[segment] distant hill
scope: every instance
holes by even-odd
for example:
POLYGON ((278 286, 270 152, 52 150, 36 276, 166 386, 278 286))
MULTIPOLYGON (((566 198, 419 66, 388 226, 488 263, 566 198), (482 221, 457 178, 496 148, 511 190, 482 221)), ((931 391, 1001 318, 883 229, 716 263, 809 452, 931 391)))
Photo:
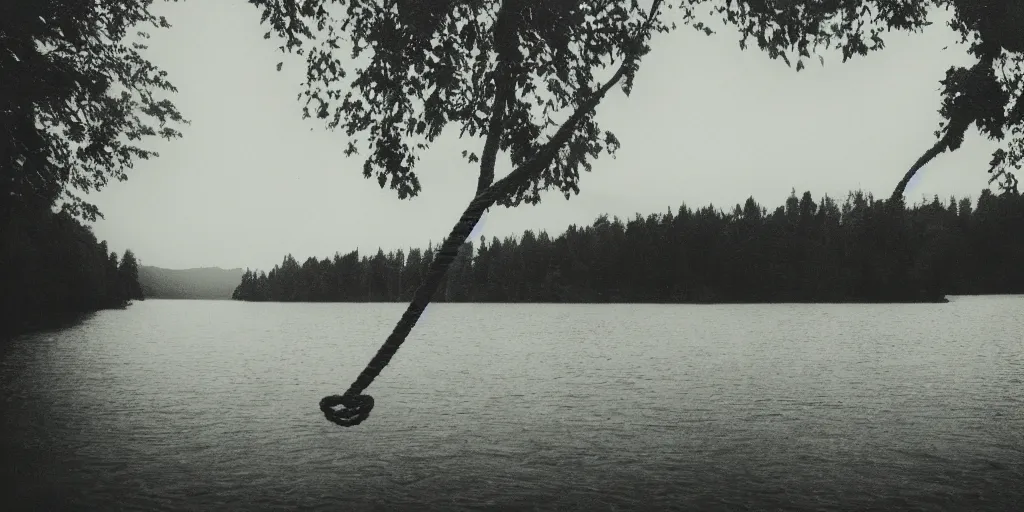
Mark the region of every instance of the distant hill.
POLYGON ((199 268, 189 269, 168 269, 142 265, 139 269, 139 282, 146 298, 163 299, 215 299, 230 300, 234 289, 239 285, 244 269, 199 268))

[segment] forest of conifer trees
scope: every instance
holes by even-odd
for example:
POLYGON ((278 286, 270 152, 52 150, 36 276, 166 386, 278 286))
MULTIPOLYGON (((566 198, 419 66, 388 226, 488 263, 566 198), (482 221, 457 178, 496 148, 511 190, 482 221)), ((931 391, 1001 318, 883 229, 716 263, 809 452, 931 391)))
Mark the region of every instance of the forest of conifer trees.
MULTIPOLYGON (((770 212, 750 198, 729 212, 710 206, 694 210, 682 205, 675 211, 624 221, 601 216, 590 226, 571 226, 556 238, 527 231, 521 236, 465 244, 434 301, 463 302, 610 302, 697 303, 728 302, 874 302, 943 301, 946 294, 987 294, 1024 293, 1024 199, 1015 191, 997 195, 985 189, 974 206, 970 199, 935 200, 907 207, 875 199, 870 195, 852 191, 841 205, 826 195, 818 204, 808 191, 798 198, 793 192, 783 205, 770 212)), ((433 247, 365 256, 355 251, 321 260, 311 257, 301 264, 290 255, 268 272, 246 271, 232 298, 249 301, 408 301, 434 255, 433 247)))
POLYGON ((132 300, 144 298, 138 279, 138 263, 131 250, 126 250, 121 258, 109 250, 105 241, 98 241, 91 229, 67 213, 54 213, 45 204, 33 207, 16 207, 15 214, 0 218, 3 230, 0 234, 0 336, 9 336, 37 329, 53 327, 79 314, 103 309, 123 307, 132 300))
POLYGON ((120 258, 84 224, 102 217, 97 207, 84 200, 87 193, 99 191, 111 181, 123 181, 135 161, 158 156, 134 144, 150 137, 174 138, 180 134, 166 123, 182 120, 172 103, 152 93, 174 89, 164 80, 166 74, 141 56, 142 45, 125 40, 130 28, 162 20, 147 11, 152 1, 27 2, 4 2, 0 8, 0 337, 56 326, 82 313, 123 306, 142 297, 136 257, 128 250, 120 258), (127 91, 139 92, 138 99, 127 91))

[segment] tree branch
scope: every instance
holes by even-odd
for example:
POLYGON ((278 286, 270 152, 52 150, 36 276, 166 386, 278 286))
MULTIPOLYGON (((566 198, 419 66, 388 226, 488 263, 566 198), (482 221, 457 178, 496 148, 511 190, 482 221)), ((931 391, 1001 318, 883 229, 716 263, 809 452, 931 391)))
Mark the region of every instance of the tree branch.
POLYGON ((493 31, 494 46, 498 49, 498 60, 495 79, 496 91, 489 122, 486 140, 480 162, 480 171, 476 193, 479 194, 493 183, 495 163, 500 141, 504 131, 503 126, 507 107, 514 95, 515 77, 518 61, 518 32, 522 20, 517 9, 508 5, 518 0, 503 0, 493 31))
MULTIPOLYGON (((613 76, 587 99, 581 102, 579 106, 567 121, 563 123, 547 143, 531 158, 521 166, 489 188, 487 192, 494 196, 494 201, 505 198, 549 166, 554 160, 558 152, 576 130, 580 122, 596 108, 611 89, 617 85, 629 68, 639 56, 634 54, 627 57, 620 65, 613 76)), ((648 33, 662 0, 655 0, 647 19, 644 25, 635 38, 639 41, 648 33)))

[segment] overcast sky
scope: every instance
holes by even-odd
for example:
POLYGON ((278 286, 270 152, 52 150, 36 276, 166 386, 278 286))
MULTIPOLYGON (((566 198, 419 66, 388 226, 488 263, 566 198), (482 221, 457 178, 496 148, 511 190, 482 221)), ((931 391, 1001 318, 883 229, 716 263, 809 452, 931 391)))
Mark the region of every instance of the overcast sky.
MULTIPOLYGON (((301 261, 310 256, 324 257, 358 248, 362 252, 424 246, 444 239, 474 192, 477 169, 459 157, 463 149, 480 151, 477 143, 445 136, 417 164, 423 190, 419 197, 404 201, 361 175, 362 159, 343 157, 345 137, 313 121, 302 121, 297 95, 304 71, 301 61, 288 62, 279 74, 276 42, 264 40, 258 10, 242 0, 158 4, 174 28, 153 33, 148 56, 167 71, 180 92, 173 99, 192 124, 183 128, 184 138, 154 145, 161 158, 139 163, 124 183, 114 183, 92 197, 107 217, 94 224, 96 234, 118 252, 131 247, 144 265, 178 268, 217 266, 269 269, 289 252, 301 261)), ((912 163, 932 144, 939 117, 939 80, 950 65, 970 62, 950 29, 938 23, 922 34, 889 34, 886 50, 842 64, 839 54, 827 54, 824 68, 816 61, 800 74, 757 50, 740 51, 734 32, 724 31, 709 37, 687 28, 655 38, 653 52, 645 58, 630 98, 617 88, 597 111, 602 128, 614 130, 623 145, 616 158, 603 157, 581 179, 581 194, 567 201, 558 192, 548 193, 540 205, 491 209, 473 236, 505 236, 529 229, 560 233, 570 224, 590 224, 601 212, 625 217, 711 203, 727 208, 752 196, 771 210, 783 202, 792 188, 841 197, 858 188, 886 197, 912 163)), ((976 197, 987 184, 986 166, 994 146, 972 129, 960 151, 940 156, 909 185, 907 195, 913 201, 932 194, 976 197)))

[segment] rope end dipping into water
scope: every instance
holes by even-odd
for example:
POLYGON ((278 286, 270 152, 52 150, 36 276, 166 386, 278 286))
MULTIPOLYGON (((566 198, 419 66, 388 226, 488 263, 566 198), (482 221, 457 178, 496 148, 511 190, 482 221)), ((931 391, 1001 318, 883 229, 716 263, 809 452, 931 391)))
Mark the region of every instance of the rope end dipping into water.
POLYGON ((406 338, 429 303, 441 282, 448 268, 456 258, 460 249, 487 208, 494 203, 498 196, 494 189, 490 188, 476 196, 444 242, 431 263, 423 282, 417 288, 411 301, 393 331, 369 363, 344 395, 332 395, 324 397, 320 403, 320 409, 328 420, 340 426, 349 427, 357 425, 366 420, 374 404, 373 397, 362 393, 388 364, 406 338), (335 409, 339 405, 343 407, 335 409))
POLYGON ((324 397, 320 402, 320 409, 328 420, 338 425, 348 427, 357 425, 367 419, 374 405, 374 399, 369 395, 364 394, 352 395, 332 395, 324 397), (340 404, 341 408, 335 409, 340 404))

